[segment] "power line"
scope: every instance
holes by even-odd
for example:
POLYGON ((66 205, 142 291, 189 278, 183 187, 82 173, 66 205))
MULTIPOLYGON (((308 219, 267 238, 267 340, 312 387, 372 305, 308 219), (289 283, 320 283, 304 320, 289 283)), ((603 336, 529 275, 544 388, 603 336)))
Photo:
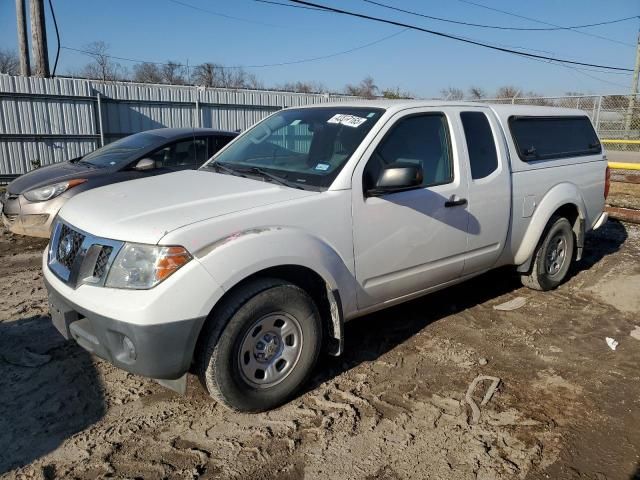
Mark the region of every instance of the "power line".
MULTIPOLYGON (((595 68, 581 67, 573 67, 580 70, 585 71, 589 71, 601 73, 611 75, 620 75, 631 76, 633 73, 626 71, 616 71, 604 70, 595 68)), ((546 53, 552 55, 556 54, 554 52, 545 50, 533 49, 528 47, 524 47, 500 43, 494 43, 491 45, 507 48, 532 52, 537 52, 546 53)), ((460 38, 477 42, 481 42, 482 41, 472 37, 460 36, 460 38)), ((557 64, 544 60, 538 60, 543 63, 550 64, 557 64)))
POLYGON ((214 11, 194 5, 184 2, 180 0, 167 0, 175 4, 195 10, 210 14, 216 16, 228 19, 249 23, 272 27, 280 27, 277 25, 271 24, 249 19, 229 15, 214 11))
POLYGON ((603 71, 594 69, 577 67, 538 59, 531 59, 545 64, 564 68, 572 71, 587 77, 601 82, 620 87, 628 88, 628 86, 592 75, 585 72, 595 72, 605 74, 617 74, 632 75, 627 72, 619 72, 603 71))
POLYGON ((280 2, 271 0, 254 0, 255 2, 273 5, 296 8, 301 9, 319 11, 324 12, 324 10, 320 8, 309 7, 300 5, 293 5, 280 2))
POLYGON ((417 12, 404 9, 372 0, 363 0, 364 2, 388 9, 433 20, 461 25, 481 28, 492 29, 516 31, 545 31, 568 30, 598 26, 613 24, 640 18, 638 15, 607 21, 596 23, 564 27, 560 26, 556 27, 535 28, 517 27, 502 26, 481 24, 467 22, 428 15, 417 12))
MULTIPOLYGON (((518 18, 524 19, 529 21, 554 27, 559 27, 561 26, 534 18, 499 9, 478 3, 471 0, 457 0, 460 2, 476 6, 482 8, 518 18)), ((635 48, 635 45, 629 43, 606 37, 589 32, 586 32, 570 28, 570 30, 583 35, 589 36, 603 40, 635 48)))
MULTIPOLYGON (((299 8, 327 13, 337 13, 322 8, 312 7, 301 5, 287 4, 270 0, 252 0, 256 2, 280 6, 284 7, 299 8)), ((551 55, 555 54, 555 52, 527 47, 510 45, 502 43, 495 43, 492 45, 519 50, 524 50, 532 52, 545 53, 551 55)), ((624 71, 620 72, 605 71, 594 69, 588 69, 584 68, 581 70, 592 71, 602 73, 622 75, 632 75, 632 73, 624 71)), ((464 36, 460 36, 460 38, 481 43, 481 41, 476 39, 464 36)), ((628 18, 640 18, 640 16, 630 17, 628 18)), ((562 28, 576 28, 574 27, 559 27, 562 28)), ((615 21, 622 21, 623 19, 615 21)), ((376 3, 375 1, 370 3, 376 3)), ((367 1, 369 0, 362 0, 367 1)))
MULTIPOLYGON (((353 48, 325 55, 314 57, 290 61, 266 64, 225 66, 217 64, 217 68, 224 69, 239 69, 262 68, 271 67, 292 65, 311 62, 330 58, 351 53, 380 43, 395 37, 405 32, 410 29, 403 29, 392 34, 378 39, 368 43, 357 46, 353 48)), ((100 55, 113 59, 135 63, 144 63, 162 66, 169 65, 169 63, 163 62, 159 62, 108 55, 100 55)), ((63 46, 62 49, 77 52, 88 56, 95 57, 96 53, 86 50, 63 46)), ((186 64, 171 63, 180 67, 186 67, 186 64)))
POLYGON ((345 10, 314 3, 303 0, 288 0, 295 3, 320 8, 345 15, 397 26, 426 33, 433 35, 458 41, 494 50, 518 55, 527 57, 540 59, 575 65, 600 68, 604 69, 622 71, 632 71, 631 69, 576 61, 529 53, 519 51, 472 40, 446 33, 432 30, 405 23, 345 10))
POLYGON ((60 36, 57 22, 55 12, 53 7, 52 0, 48 1, 51 12, 56 34, 57 42, 57 47, 55 60, 53 69, 52 73, 52 77, 55 77, 61 48, 60 40, 60 36))

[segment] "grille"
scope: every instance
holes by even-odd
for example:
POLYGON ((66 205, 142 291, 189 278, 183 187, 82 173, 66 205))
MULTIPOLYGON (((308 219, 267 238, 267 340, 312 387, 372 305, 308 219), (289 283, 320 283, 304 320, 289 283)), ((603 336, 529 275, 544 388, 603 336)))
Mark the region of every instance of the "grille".
POLYGON ((102 279, 106 272, 107 263, 112 252, 113 248, 109 246, 102 246, 100 252, 97 257, 93 272, 93 277, 98 279, 102 279))
POLYGON ((58 246, 56 253, 58 262, 68 269, 70 270, 80 249, 85 237, 84 235, 68 227, 67 225, 63 224, 61 229, 58 246))

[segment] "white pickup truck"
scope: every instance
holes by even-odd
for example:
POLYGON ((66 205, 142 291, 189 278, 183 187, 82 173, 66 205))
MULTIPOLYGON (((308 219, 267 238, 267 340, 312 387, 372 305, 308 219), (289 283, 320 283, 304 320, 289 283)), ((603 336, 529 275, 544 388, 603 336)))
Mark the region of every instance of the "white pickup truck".
POLYGON ((186 171, 98 188, 74 197, 63 207, 53 227, 51 241, 43 257, 44 276, 49 293, 52 320, 60 332, 89 351, 126 370, 155 379, 175 390, 185 392, 187 372, 197 373, 210 394, 233 409, 259 412, 287 402, 310 374, 321 351, 339 356, 343 345, 343 322, 437 290, 503 265, 514 265, 528 287, 548 291, 563 281, 572 261, 582 255, 585 233, 602 225, 608 217, 603 211, 608 187, 608 169, 603 150, 591 123, 582 111, 541 107, 417 101, 371 101, 286 109, 269 116, 233 141, 198 171, 186 171))

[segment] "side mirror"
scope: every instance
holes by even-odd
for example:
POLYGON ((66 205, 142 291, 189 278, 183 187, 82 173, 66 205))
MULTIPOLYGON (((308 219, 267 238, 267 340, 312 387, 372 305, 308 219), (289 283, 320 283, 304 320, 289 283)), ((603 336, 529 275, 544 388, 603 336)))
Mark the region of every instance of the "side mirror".
POLYGON ((156 168, 156 163, 153 159, 147 158, 143 158, 138 161, 134 167, 134 170, 139 171, 147 171, 152 170, 156 168))
POLYGON ((374 188, 369 190, 368 194, 372 196, 376 196, 388 193, 400 191, 421 185, 423 181, 423 171, 420 165, 405 163, 396 163, 386 167, 381 173, 374 188))

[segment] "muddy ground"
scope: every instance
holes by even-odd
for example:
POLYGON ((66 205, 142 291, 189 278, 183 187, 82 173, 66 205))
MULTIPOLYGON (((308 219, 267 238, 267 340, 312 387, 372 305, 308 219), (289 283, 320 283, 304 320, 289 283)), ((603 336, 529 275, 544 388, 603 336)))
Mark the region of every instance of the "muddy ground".
MULTIPOLYGON (((288 405, 264 415, 236 414, 211 401, 192 377, 186 397, 173 394, 151 381, 124 372, 90 356, 74 344, 63 342, 49 322, 40 266, 41 242, 0 234, 0 478, 92 478, 385 479, 550 478, 617 479, 640 478, 640 332, 640 227, 613 221, 588 238, 586 257, 574 267, 569 281, 554 292, 540 293, 521 288, 511 270, 499 270, 439 293, 352 322, 346 326, 346 352, 342 358, 324 358, 307 390, 288 405), (479 424, 470 424, 471 409, 464 399, 468 385, 479 374, 498 376, 502 384, 481 411, 479 424), (493 307, 521 296, 527 304, 513 311, 497 311, 493 307), (606 343, 606 336, 620 342, 614 352, 606 343)), ((479 386, 474 396, 479 404, 488 383, 479 386)))

